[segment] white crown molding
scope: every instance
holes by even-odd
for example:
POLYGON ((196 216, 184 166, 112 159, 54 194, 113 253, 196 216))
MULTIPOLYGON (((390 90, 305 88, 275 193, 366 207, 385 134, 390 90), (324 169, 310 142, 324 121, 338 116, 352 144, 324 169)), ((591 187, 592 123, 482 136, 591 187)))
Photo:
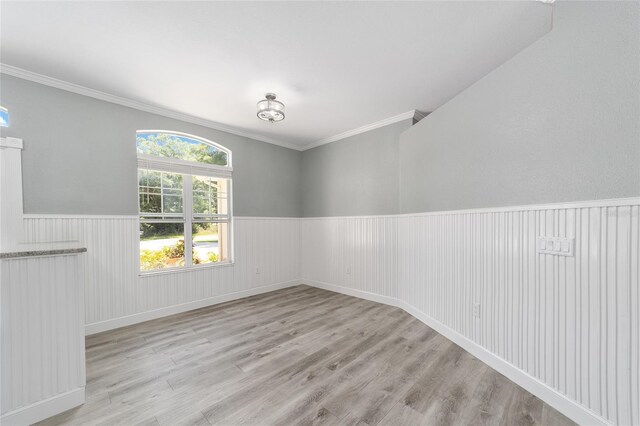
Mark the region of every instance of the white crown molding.
POLYGON ((78 94, 143 111, 199 125, 205 127, 256 140, 296 150, 301 151, 302 147, 289 143, 280 141, 257 134, 229 127, 213 121, 165 108, 151 105, 130 99, 110 94, 83 86, 72 83, 47 76, 2 63, 0 63, 0 73, 45 85, 78 94))
POLYGON ((414 119, 417 123, 418 122, 424 118, 428 115, 429 115, 429 112, 423 112, 416 110, 415 109, 414 119))
POLYGON ((303 151, 343 139, 369 131, 405 120, 414 118, 414 117, 424 114, 416 110, 410 110, 410 111, 372 123, 326 138, 302 146, 301 149, 303 151))
POLYGON ((0 73, 74 93, 142 111, 159 115, 244 137, 299 151, 303 151, 326 144, 405 120, 414 118, 418 121, 428 115, 417 110, 413 110, 350 130, 345 132, 304 145, 298 145, 281 141, 257 134, 226 126, 217 122, 165 108, 151 105, 86 87, 2 63, 0 63, 0 73))

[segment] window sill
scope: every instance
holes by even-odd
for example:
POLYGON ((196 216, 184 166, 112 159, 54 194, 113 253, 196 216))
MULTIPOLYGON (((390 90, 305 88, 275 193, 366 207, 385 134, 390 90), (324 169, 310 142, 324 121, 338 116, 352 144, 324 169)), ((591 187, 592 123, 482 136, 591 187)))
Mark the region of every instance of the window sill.
POLYGON ((140 271, 138 275, 140 278, 144 278, 149 277, 160 275, 180 273, 197 271, 202 270, 213 269, 233 266, 236 262, 223 262, 219 263, 202 265, 195 265, 187 267, 172 268, 166 269, 161 269, 149 271, 140 271))

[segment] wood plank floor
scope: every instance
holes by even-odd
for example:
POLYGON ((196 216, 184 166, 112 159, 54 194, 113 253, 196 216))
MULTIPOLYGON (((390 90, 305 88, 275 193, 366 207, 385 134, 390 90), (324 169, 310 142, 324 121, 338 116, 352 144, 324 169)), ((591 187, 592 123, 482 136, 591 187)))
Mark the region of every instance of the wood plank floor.
POLYGON ((298 286, 167 317, 87 337, 87 403, 45 421, 41 425, 86 424, 170 425, 188 424, 273 425, 402 425, 457 425, 462 424, 529 425, 533 424, 568 425, 572 422, 465 351, 400 309, 307 286, 298 286))

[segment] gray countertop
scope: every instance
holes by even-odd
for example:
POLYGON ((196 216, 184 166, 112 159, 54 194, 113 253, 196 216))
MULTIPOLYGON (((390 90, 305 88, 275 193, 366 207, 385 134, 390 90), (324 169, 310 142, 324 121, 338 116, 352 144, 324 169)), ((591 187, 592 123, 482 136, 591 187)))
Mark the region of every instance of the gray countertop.
POLYGON ((47 256, 54 256, 76 254, 87 252, 86 248, 81 246, 79 242, 75 241, 67 241, 65 242, 29 243, 19 244, 7 248, 3 248, 0 252, 0 259, 11 259, 28 257, 47 256))

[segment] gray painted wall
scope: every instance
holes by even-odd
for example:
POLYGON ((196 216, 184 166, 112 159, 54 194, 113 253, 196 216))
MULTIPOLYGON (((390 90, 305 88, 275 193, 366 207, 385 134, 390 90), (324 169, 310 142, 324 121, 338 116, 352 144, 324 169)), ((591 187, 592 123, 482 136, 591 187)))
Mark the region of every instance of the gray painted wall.
POLYGON ((24 206, 26 213, 59 214, 120 214, 137 215, 137 183, 135 139, 136 130, 145 129, 171 130, 197 135, 216 142, 232 150, 234 170, 233 192, 234 214, 240 216, 300 216, 301 153, 296 151, 184 122, 75 94, 1 74, 0 79, 0 103, 10 111, 10 128, 2 128, 2 136, 18 137, 24 139, 23 166, 24 206))
POLYGON ((25 211, 29 213, 110 214, 137 214, 135 132, 139 129, 160 129, 180 131, 205 137, 232 149, 234 157, 234 207, 236 216, 327 216, 387 214, 640 196, 640 4, 636 2, 559 2, 554 5, 554 29, 545 36, 411 128, 411 119, 309 150, 303 153, 51 88, 4 75, 0 76, 0 103, 10 109, 11 127, 1 134, 25 139, 24 164, 25 211))
POLYGON ((407 131, 400 137, 400 165, 401 213, 429 211, 640 196, 640 2, 557 2, 554 6, 554 27, 552 31, 407 131))
POLYGON ((302 188, 302 209, 304 217, 392 214, 398 213, 398 145, 399 135, 412 125, 412 118, 302 152, 303 183, 302 188))

